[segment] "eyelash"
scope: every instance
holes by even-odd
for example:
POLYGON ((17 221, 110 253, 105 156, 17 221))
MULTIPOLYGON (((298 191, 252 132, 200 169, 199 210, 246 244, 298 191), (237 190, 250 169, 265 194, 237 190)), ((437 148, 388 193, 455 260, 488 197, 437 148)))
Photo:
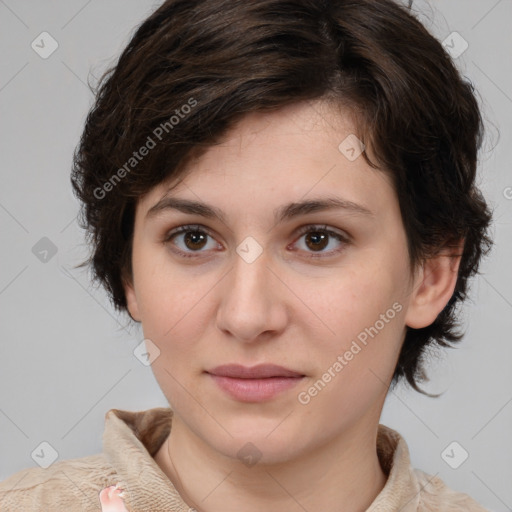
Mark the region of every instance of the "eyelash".
MULTIPOLYGON (((300 228, 297 234, 298 238, 299 238, 306 234, 311 233, 323 232, 334 238, 343 244, 341 248, 329 251, 326 257, 324 252, 316 253, 311 253, 306 258, 324 258, 341 253, 350 242, 349 238, 337 232, 330 230, 327 225, 309 225, 300 228)), ((165 244, 169 244, 173 238, 182 233, 191 232, 205 234, 212 238, 213 236, 208 229, 200 225, 183 225, 167 233, 162 243, 165 244)), ((194 253, 200 253, 205 251, 197 251, 185 252, 180 249, 172 249, 172 251, 177 253, 186 258, 195 258, 199 257, 194 253)))

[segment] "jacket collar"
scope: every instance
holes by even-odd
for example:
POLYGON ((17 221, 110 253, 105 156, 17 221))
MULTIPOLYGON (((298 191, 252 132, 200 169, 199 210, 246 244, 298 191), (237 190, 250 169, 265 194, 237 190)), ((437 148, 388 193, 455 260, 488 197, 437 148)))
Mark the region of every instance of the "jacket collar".
POLYGON ((172 410, 168 408, 155 408, 147 410, 134 412, 115 409, 109 410, 105 416, 105 427, 103 435, 103 451, 108 461, 114 468, 117 474, 117 480, 124 491, 124 501, 129 509, 138 511, 165 510, 176 512, 189 512, 190 508, 183 500, 171 482, 154 460, 153 457, 170 432, 172 421, 172 410))
MULTIPOLYGON (((125 492, 125 501, 132 510, 171 510, 175 512, 189 512, 190 508, 182 499, 172 483, 152 458, 170 433, 173 413, 170 408, 159 407, 142 411, 128 411, 117 409, 110 409, 105 416, 105 429, 103 435, 103 450, 107 459, 116 471, 121 486, 125 492)), ((380 512, 396 510, 403 512, 417 511, 419 501, 420 486, 410 463, 409 451, 406 443, 399 433, 381 424, 378 429, 377 442, 377 452, 382 467, 388 478, 385 486, 366 512, 380 512)))

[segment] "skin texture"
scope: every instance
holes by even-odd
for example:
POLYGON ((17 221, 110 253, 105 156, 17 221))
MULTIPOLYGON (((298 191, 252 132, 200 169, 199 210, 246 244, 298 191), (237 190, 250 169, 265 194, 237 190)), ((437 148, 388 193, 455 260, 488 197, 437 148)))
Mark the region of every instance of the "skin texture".
POLYGON ((444 252, 416 271, 414 280, 410 279, 407 245, 396 194, 387 175, 368 166, 362 156, 350 162, 337 147, 355 128, 348 111, 337 112, 322 101, 298 103, 275 112, 248 114, 224 139, 193 162, 180 182, 160 184, 139 200, 136 211, 132 260, 133 278, 125 284, 129 312, 161 354, 151 363, 156 378, 175 413, 171 434, 154 458, 192 508, 211 511, 303 510, 350 511, 366 510, 387 481, 376 455, 376 435, 383 404, 405 334, 406 325, 417 328, 431 324, 450 298, 456 282, 458 259, 453 264, 444 252), (228 362, 251 366, 262 363, 276 363, 305 375, 297 386, 261 403, 244 403, 227 396, 204 371, 228 362), (275 224, 272 211, 287 203, 334 195, 362 205, 374 212, 370 217, 343 210, 319 211, 275 224), (167 209, 145 219, 146 212, 166 194, 210 204, 224 211, 225 222, 167 209), (374 325, 395 304, 399 309, 358 352, 337 371, 332 368, 361 332, 374 325), (212 234, 201 244, 186 244, 185 233, 163 242, 172 229, 187 224, 200 225, 212 234), (319 225, 349 238, 346 244, 331 236, 319 249, 298 228, 319 225), (249 264, 235 250, 250 235, 264 251, 249 264), (298 400, 299 393, 309 390, 331 367, 331 380, 305 404, 298 400), (236 455, 247 443, 258 463, 250 466, 236 455), (194 258, 178 255, 180 249, 194 258))

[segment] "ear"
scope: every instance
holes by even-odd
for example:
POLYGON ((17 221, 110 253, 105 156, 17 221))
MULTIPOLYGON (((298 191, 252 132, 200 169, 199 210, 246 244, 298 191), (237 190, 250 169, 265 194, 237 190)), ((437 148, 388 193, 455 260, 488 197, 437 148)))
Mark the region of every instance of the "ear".
POLYGON ((127 304, 127 308, 130 315, 133 320, 139 322, 141 321, 137 298, 133 283, 133 279, 130 277, 124 277, 123 280, 123 286, 125 294, 127 304))
POLYGON ((417 329, 431 325, 446 305, 452 296, 457 282, 458 272, 464 244, 463 238, 455 245, 443 249, 435 256, 427 260, 419 271, 412 290, 410 304, 405 319, 405 325, 417 329))

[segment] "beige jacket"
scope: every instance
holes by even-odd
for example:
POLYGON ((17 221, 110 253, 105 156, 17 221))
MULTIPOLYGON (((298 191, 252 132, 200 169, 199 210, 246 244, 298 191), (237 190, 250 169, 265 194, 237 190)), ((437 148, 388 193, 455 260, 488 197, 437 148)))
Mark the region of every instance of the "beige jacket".
MULTIPOLYGON (((0 512, 38 512, 45 511, 58 512, 91 511, 176 512, 191 512, 170 481, 155 462, 153 457, 170 432, 172 416, 171 408, 155 408, 136 412, 112 409, 106 413, 103 440, 103 453, 95 455, 55 462, 47 468, 34 467, 19 471, 0 483, 0 512), (106 488, 118 484, 125 490, 121 496, 114 495, 109 505, 106 488), (117 509, 115 503, 121 503, 117 509)), ((379 459, 388 478, 385 486, 366 512, 430 512, 489 512, 467 495, 448 489, 438 477, 433 477, 411 467, 408 448, 400 433, 380 424, 377 443, 379 459)))

